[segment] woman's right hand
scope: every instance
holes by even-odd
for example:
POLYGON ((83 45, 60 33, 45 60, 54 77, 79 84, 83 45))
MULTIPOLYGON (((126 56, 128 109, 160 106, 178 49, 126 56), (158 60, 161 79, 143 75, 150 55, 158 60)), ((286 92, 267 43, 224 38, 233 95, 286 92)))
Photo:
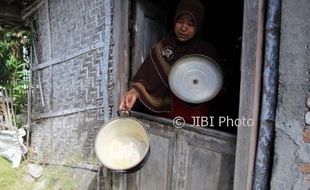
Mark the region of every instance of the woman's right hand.
POLYGON ((138 92, 135 88, 130 88, 132 89, 128 90, 122 98, 119 106, 119 110, 129 110, 127 111, 131 110, 131 109, 135 103, 137 98, 139 97, 139 93, 138 92))

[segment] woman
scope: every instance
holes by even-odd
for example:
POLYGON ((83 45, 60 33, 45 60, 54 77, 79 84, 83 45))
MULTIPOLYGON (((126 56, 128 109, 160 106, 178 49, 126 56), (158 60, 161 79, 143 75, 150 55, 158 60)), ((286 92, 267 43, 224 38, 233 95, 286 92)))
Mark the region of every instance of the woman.
POLYGON ((139 69, 132 82, 130 88, 121 100, 119 108, 121 110, 130 110, 138 99, 146 108, 160 116, 171 118, 171 119, 177 116, 182 116, 188 123, 192 123, 192 116, 206 115, 210 106, 208 103, 197 105, 190 104, 183 101, 173 95, 169 87, 168 78, 168 74, 171 67, 176 60, 185 55, 192 54, 203 54, 217 61, 218 59, 215 49, 208 43, 200 39, 204 14, 204 9, 202 4, 197 0, 183 0, 178 5, 174 19, 173 31, 169 32, 160 42, 154 45, 149 55, 139 69))

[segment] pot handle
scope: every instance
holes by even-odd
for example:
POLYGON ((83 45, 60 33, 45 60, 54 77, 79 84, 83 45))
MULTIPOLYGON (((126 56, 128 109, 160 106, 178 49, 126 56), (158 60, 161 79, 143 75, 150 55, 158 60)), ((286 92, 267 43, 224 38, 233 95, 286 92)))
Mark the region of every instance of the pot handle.
POLYGON ((117 113, 119 117, 129 117, 130 115, 130 111, 125 109, 123 110, 118 110, 117 113))

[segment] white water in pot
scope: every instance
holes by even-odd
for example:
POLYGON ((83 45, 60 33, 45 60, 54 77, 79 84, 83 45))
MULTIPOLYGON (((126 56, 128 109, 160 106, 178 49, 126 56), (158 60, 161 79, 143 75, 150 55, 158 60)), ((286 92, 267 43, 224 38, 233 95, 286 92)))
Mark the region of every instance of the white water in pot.
POLYGON ((112 140, 110 147, 108 151, 108 157, 109 163, 112 167, 121 169, 124 168, 128 168, 132 166, 141 160, 146 146, 143 142, 136 138, 132 136, 122 136, 112 140))

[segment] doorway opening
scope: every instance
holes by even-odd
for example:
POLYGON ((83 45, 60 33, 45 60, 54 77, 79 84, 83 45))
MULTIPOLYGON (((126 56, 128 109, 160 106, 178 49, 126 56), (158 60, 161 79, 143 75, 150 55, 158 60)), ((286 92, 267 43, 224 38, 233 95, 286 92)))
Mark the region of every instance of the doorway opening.
MULTIPOLYGON (((201 38, 211 43, 217 50, 219 54, 223 72, 224 72, 224 93, 217 102, 220 102, 216 105, 219 109, 217 116, 224 116, 233 119, 238 118, 240 79, 240 72, 242 32, 243 12, 243 0, 231 1, 217 1, 207 0, 201 1, 204 5, 205 9, 204 23, 201 38)), ((130 78, 131 80, 149 53, 152 46, 159 41, 166 33, 172 29, 174 15, 177 6, 180 0, 133 0, 131 3, 131 13, 132 30, 130 44, 131 48, 130 59, 131 65, 130 78)), ((143 109, 142 106, 137 106, 136 111, 147 112, 147 109, 143 109)), ((236 126, 228 129, 223 130, 234 133, 236 132, 236 126)))

